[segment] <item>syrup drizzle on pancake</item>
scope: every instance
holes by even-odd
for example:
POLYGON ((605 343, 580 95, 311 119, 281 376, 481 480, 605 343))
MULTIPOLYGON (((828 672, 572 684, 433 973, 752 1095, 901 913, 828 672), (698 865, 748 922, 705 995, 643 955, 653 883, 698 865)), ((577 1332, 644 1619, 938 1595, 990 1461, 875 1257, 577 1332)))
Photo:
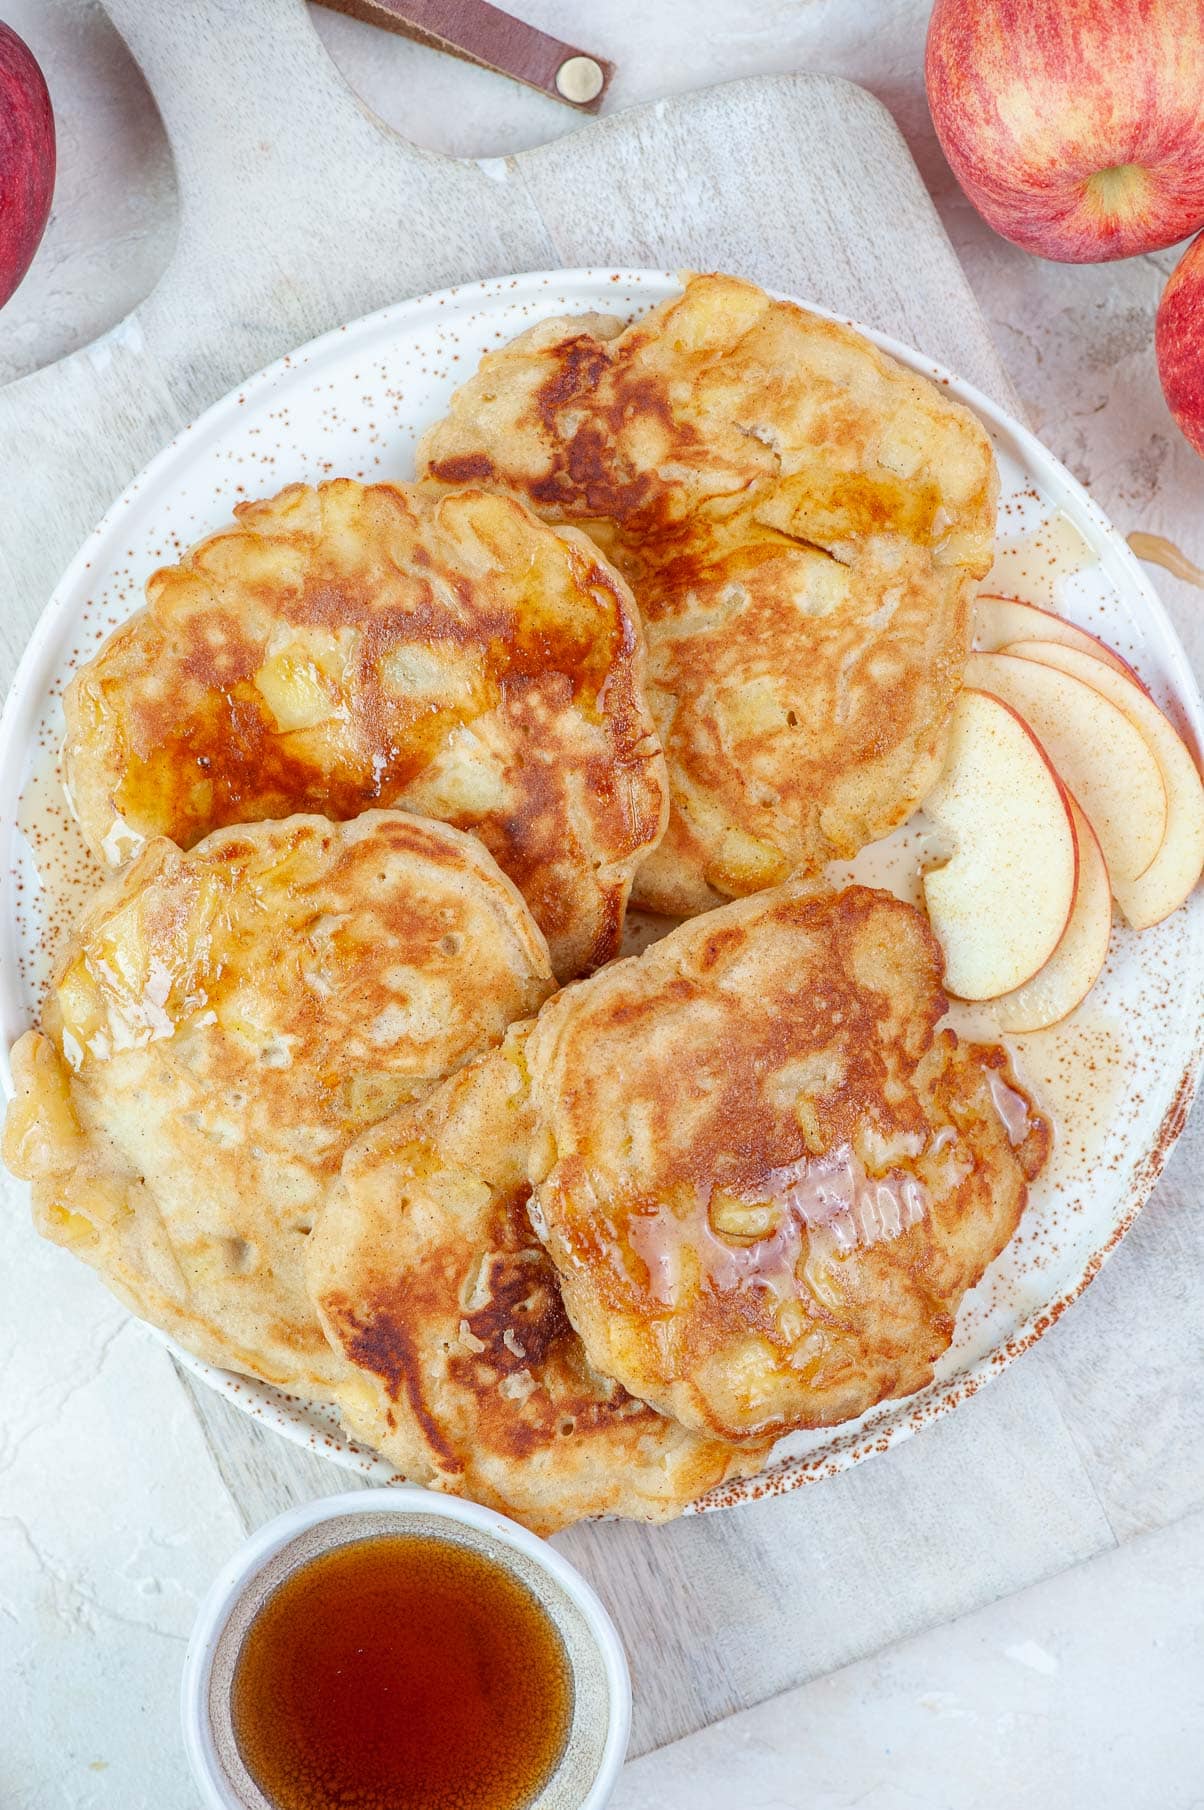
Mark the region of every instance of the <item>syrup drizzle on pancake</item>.
POLYGON ((672 1306, 680 1287, 683 1249, 697 1252, 707 1286, 720 1291, 761 1286, 783 1300, 795 1290, 795 1272, 805 1244, 817 1255, 838 1256, 900 1236, 924 1217, 929 1205, 927 1191, 917 1178, 897 1170, 872 1178, 846 1143, 820 1157, 807 1156, 770 1172, 757 1193, 740 1204, 772 1218, 773 1228, 767 1235, 749 1240, 730 1237, 715 1229, 712 1216, 717 1189, 707 1198, 699 1191, 694 1209, 683 1219, 662 1204, 649 1213, 634 1215, 627 1231, 628 1243, 648 1269, 650 1292, 658 1302, 672 1306))

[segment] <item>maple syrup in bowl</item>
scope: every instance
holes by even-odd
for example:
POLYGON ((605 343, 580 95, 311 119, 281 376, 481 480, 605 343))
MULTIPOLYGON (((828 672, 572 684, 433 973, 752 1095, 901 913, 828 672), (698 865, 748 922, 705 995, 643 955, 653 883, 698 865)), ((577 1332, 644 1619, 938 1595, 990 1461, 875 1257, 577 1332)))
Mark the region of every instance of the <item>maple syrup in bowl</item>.
POLYGON ((476 1505, 406 1487, 330 1498, 284 1515, 255 1534, 216 1581, 200 1612, 185 1664, 182 1698, 185 1745, 203 1800, 211 1810, 331 1810, 353 1804, 360 1810, 602 1810, 627 1748, 631 1691, 621 1646, 600 1600, 558 1553, 515 1523, 476 1505))

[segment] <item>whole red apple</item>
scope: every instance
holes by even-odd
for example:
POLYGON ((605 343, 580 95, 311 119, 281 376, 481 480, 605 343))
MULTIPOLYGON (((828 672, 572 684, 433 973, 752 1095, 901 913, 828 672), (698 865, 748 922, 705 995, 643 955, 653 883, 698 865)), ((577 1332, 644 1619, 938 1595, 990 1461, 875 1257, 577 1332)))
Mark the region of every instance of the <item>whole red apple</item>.
POLYGON ((0 308, 4 305, 23 278, 42 237, 50 210, 56 168, 54 119, 48 91, 39 66, 26 44, 10 27, 0 22, 0 308))
POLYGON ((1194 240, 1172 274, 1162 296, 1156 319, 1155 344, 1158 367, 1164 393, 1175 420, 1196 451, 1204 457, 1204 233, 1194 240))
POLYGON ((1036 254, 1062 261, 1103 261, 1166 247, 1204 224, 1204 0, 936 0, 927 39, 926 78, 930 110, 943 150, 969 199, 1000 234, 1036 254))

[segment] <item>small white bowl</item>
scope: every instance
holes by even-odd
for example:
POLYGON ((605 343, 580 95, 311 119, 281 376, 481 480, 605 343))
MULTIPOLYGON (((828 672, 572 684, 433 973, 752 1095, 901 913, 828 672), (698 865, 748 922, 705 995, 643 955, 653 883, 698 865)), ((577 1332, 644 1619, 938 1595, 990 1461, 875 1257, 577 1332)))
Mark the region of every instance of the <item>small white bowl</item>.
POLYGON ((273 1810, 237 1756, 229 1715, 229 1688, 243 1634, 269 1594, 299 1565, 346 1541, 388 1534, 427 1533, 454 1538, 504 1566, 532 1590, 560 1632, 574 1677, 574 1712, 562 1759, 529 1810, 601 1810, 611 1796, 629 1741, 632 1689, 625 1655, 610 1616, 591 1587, 550 1545, 508 1518, 471 1502, 410 1486, 395 1486, 377 1491, 350 1491, 309 1503, 277 1517, 251 1536, 216 1577, 200 1608, 187 1649, 181 1687, 181 1711, 185 1749, 205 1810, 273 1810))

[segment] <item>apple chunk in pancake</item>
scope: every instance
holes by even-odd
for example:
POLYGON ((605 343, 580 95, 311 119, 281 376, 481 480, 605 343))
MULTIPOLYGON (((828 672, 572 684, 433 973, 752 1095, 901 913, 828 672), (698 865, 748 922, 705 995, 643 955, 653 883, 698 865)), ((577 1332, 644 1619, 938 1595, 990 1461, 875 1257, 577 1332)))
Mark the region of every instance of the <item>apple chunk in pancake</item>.
POLYGON ((1029 982, 992 1002, 994 1014, 1001 1031, 1019 1034, 1044 1030, 1070 1015, 1091 990, 1106 960, 1112 921, 1111 890, 1107 866, 1092 827, 1072 797, 1071 804, 1079 856, 1078 878, 1070 920, 1052 956, 1029 982))
MULTIPOLYGON (((1030 727, 1098 834, 1113 886, 1136 878, 1155 860, 1167 823, 1167 800, 1160 767, 1146 739, 1123 712, 1090 683, 1056 667, 1002 652, 973 655, 967 664, 966 683, 993 694, 1012 707, 1030 727)), ((1091 669, 1108 670, 1092 659, 1091 669)))
POLYGON ((945 985, 963 999, 990 1000, 1029 981, 1052 955, 1069 920, 1076 888, 1078 856, 1069 796, 1037 738, 1011 706, 984 692, 968 688, 957 701, 944 769, 924 808, 954 846, 949 860, 924 875, 925 900, 932 928, 945 954, 945 985))
POLYGON ((1020 640, 1039 639, 1070 646, 1111 666, 1145 689, 1136 671, 1112 648, 1100 638, 1060 615, 1023 600, 980 592, 975 601, 972 614, 974 652, 997 652, 1020 640))
POLYGON ((1034 641, 1014 644, 1007 652, 1061 669, 1099 690, 1143 734, 1160 767, 1167 797, 1167 823, 1162 843, 1149 867, 1135 879, 1122 881, 1113 873, 1113 893, 1130 926, 1139 930, 1160 922, 1186 900, 1204 869, 1204 789, 1193 755, 1166 716, 1138 686, 1076 651, 1053 643, 1034 641))

